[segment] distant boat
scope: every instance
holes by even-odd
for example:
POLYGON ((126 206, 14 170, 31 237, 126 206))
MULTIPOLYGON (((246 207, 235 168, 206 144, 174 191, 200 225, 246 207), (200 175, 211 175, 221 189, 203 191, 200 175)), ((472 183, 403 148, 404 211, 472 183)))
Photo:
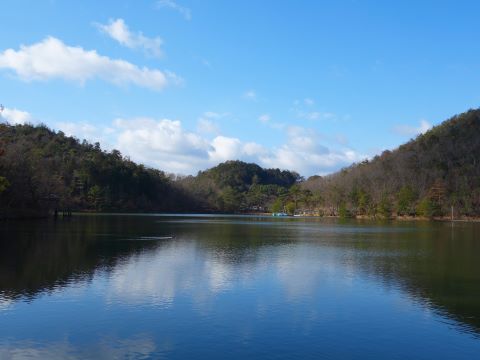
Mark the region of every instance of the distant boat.
POLYGON ((277 213, 272 213, 272 216, 277 217, 285 217, 289 215, 285 212, 279 212, 277 213))

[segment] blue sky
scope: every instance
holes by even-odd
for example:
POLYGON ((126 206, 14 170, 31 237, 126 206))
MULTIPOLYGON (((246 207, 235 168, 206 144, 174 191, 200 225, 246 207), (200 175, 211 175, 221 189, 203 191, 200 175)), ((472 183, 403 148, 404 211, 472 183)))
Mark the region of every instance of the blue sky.
POLYGON ((0 16, 0 103, 5 105, 1 120, 13 123, 40 122, 74 136, 100 142, 107 149, 117 148, 134 160, 174 173, 191 174, 229 159, 253 161, 263 166, 295 170, 304 175, 325 174, 397 146, 454 114, 480 106, 480 57, 478 16, 480 3, 476 1, 212 1, 201 0, 97 1, 17 1, 3 1, 0 16))

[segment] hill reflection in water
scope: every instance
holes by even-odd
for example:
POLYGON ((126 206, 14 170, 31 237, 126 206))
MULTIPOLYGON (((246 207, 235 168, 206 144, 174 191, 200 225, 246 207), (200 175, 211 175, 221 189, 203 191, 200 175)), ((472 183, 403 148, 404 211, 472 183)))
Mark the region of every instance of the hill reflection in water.
POLYGON ((371 358, 380 357, 387 351, 399 356, 417 355, 465 358, 479 350, 480 316, 480 245, 475 236, 480 228, 478 224, 341 222, 315 219, 278 219, 255 217, 201 217, 121 215, 83 215, 55 222, 3 223, 0 227, 0 319, 3 325, 0 335, 0 358, 19 354, 53 358, 75 357, 146 356, 190 357, 194 354, 206 356, 228 352, 235 358, 261 354, 290 356, 319 355, 342 357, 353 351, 371 358), (428 344, 435 344, 434 354, 428 344))

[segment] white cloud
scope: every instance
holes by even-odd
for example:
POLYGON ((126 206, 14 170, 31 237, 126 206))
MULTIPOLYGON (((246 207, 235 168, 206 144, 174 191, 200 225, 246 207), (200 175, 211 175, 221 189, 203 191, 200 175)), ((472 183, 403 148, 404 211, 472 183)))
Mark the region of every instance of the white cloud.
POLYGON ((349 142, 348 138, 344 135, 342 134, 338 134, 334 136, 336 142, 342 145, 347 145, 349 142))
POLYGON ((285 123, 273 122, 271 116, 268 114, 263 114, 258 117, 259 122, 273 129, 280 130, 281 130, 285 129, 286 125, 285 123))
POLYGON ((219 133, 219 127, 211 120, 210 119, 202 117, 198 119, 197 124, 197 129, 200 133, 204 133, 208 134, 212 133, 214 134, 219 133))
POLYGON ((138 120, 130 121, 122 120, 121 125, 117 119, 116 126, 118 131, 116 148, 129 155, 134 159, 170 172, 185 173, 193 173, 224 161, 237 159, 255 162, 262 166, 294 170, 306 175, 323 174, 337 170, 341 167, 364 159, 365 157, 348 148, 332 150, 321 144, 319 137, 312 130, 299 127, 287 127, 287 142, 279 147, 268 148, 255 142, 243 142, 237 138, 219 135, 210 141, 199 135, 183 130, 180 121, 144 119, 138 120))
POLYGON ((192 15, 191 14, 191 10, 188 8, 180 5, 174 1, 172 0, 160 0, 155 4, 157 4, 157 8, 168 8, 176 11, 180 13, 187 20, 191 20, 192 15))
MULTIPOLYGON (((79 124, 61 123, 57 126, 68 135, 73 134, 81 139, 85 138, 90 141, 99 141, 108 150, 115 148, 133 160, 169 172, 183 174, 192 174, 227 160, 240 160, 257 163, 262 166, 294 170, 306 176, 317 174, 324 174, 335 171, 344 166, 367 158, 347 147, 332 149, 322 144, 323 138, 313 130, 297 126, 286 127, 287 142, 278 146, 268 147, 255 142, 245 142, 238 138, 222 135, 210 118, 202 117, 197 124, 197 132, 186 131, 179 120, 143 118, 125 119, 116 119, 110 127, 100 127, 85 123, 79 124), (214 133, 213 139, 207 136, 214 133)), ((211 116, 218 116, 218 113, 205 112, 211 116)))
POLYGON ((432 128, 432 126, 429 122, 425 120, 421 120, 421 121, 420 125, 418 129, 421 134, 423 134, 425 133, 432 128))
POLYGON ((118 132, 116 147, 123 152, 129 155, 134 159, 141 162, 156 166, 162 169, 175 172, 189 172, 198 162, 201 169, 203 163, 207 162, 209 158, 209 153, 211 146, 208 141, 196 134, 183 129, 180 121, 165 119, 157 120, 149 118, 138 118, 130 120, 120 119, 115 120, 114 124, 118 132))
POLYGON ((119 149, 123 155, 128 156, 133 160, 168 172, 187 174, 193 173, 208 166, 209 150, 211 146, 207 140, 192 132, 185 131, 178 120, 143 118, 136 118, 132 119, 115 119, 110 126, 99 126, 88 123, 63 122, 55 124, 57 128, 69 136, 75 136, 81 140, 85 139, 90 142, 99 142, 105 150, 119 149))
POLYGON ((92 143, 99 142, 104 150, 111 150, 115 147, 113 145, 115 141, 112 137, 112 134, 114 138, 116 134, 116 130, 112 127, 98 126, 93 125, 87 122, 60 122, 56 124, 56 128, 64 132, 66 136, 73 136, 81 140, 86 139, 92 143))
POLYGON ((259 116, 258 120, 263 123, 267 123, 269 122, 271 118, 269 114, 263 114, 259 116))
POLYGON ((24 111, 14 108, 4 108, 2 112, 0 112, 0 119, 9 123, 9 124, 16 125, 20 124, 33 123, 32 115, 28 112, 24 111))
POLYGON ((296 126, 292 126, 287 129, 287 134, 289 138, 289 144, 293 146, 296 150, 300 151, 316 153, 321 154, 328 153, 328 149, 320 144, 320 142, 318 138, 312 130, 311 130, 296 126))
POLYGON ((354 150, 347 148, 332 150, 321 144, 321 140, 317 134, 310 129, 299 127, 289 127, 287 130, 288 139, 286 143, 277 148, 270 151, 268 155, 260 157, 263 166, 284 168, 285 169, 295 170, 303 175, 324 174, 335 171, 342 167, 358 161, 363 160, 366 156, 356 153, 354 150))
POLYGON ((417 127, 408 125, 398 125, 393 128, 394 132, 400 135, 415 136, 421 134, 423 134, 432 128, 432 124, 431 124, 426 120, 422 119, 417 127))
POLYGON ((257 96, 256 92, 253 90, 249 90, 247 91, 243 94, 243 96, 244 98, 250 100, 256 100, 257 96))
POLYGON ((90 124, 86 123, 63 122, 57 124, 58 128, 68 136, 75 136, 81 138, 88 138, 90 139, 98 133, 98 129, 94 126, 90 124))
POLYGON ((207 111, 202 114, 202 116, 198 118, 197 123, 197 129, 200 133, 211 134, 219 134, 220 130, 219 126, 217 122, 221 119, 231 115, 227 112, 221 113, 211 111, 207 111))
POLYGON ((175 74, 145 67, 141 68, 129 62, 100 55, 94 50, 85 50, 81 47, 68 46, 60 40, 53 37, 47 37, 42 41, 29 46, 22 45, 19 50, 8 49, 0 53, 0 68, 12 70, 24 81, 62 79, 82 83, 95 78, 101 79, 117 85, 127 85, 131 84, 156 90, 162 90, 170 81, 178 83, 179 78, 175 74))
POLYGON ((244 143, 236 138, 218 135, 210 141, 198 134, 184 130, 180 122, 167 119, 158 120, 146 118, 128 120, 118 119, 114 122, 116 140, 115 147, 132 159, 169 172, 191 174, 224 161, 234 159, 254 159, 255 152, 263 153, 263 146, 253 143, 244 143))
POLYGON ((209 155, 212 160, 216 162, 222 162, 228 160, 233 160, 237 158, 241 155, 242 149, 242 144, 240 139, 223 136, 218 136, 213 139, 212 144, 212 148, 209 152, 209 155))
POLYGON ((133 49, 141 48, 148 54, 159 58, 162 54, 161 46, 163 42, 160 37, 150 38, 145 36, 140 32, 135 33, 130 31, 130 30, 123 19, 110 20, 108 24, 105 25, 101 24, 96 24, 97 28, 118 42, 123 46, 133 49))

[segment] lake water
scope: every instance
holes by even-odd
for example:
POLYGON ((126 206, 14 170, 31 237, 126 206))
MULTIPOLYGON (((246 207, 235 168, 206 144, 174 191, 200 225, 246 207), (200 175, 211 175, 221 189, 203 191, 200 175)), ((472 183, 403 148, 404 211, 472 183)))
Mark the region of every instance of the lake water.
POLYGON ((79 215, 71 218, 47 221, 0 223, 0 359, 85 359, 146 358, 199 359, 304 358, 327 359, 480 359, 480 224, 464 223, 379 222, 318 219, 223 216, 97 215, 79 215))

